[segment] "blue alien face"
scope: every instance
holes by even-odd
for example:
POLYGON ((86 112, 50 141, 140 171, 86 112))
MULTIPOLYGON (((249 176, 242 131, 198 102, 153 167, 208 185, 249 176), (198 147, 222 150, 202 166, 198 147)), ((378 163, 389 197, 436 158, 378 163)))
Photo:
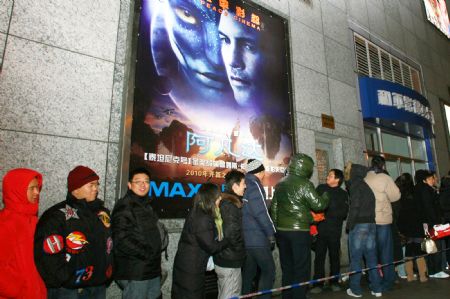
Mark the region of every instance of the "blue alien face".
POLYGON ((220 48, 220 41, 218 31, 218 25, 220 18, 220 14, 208 8, 202 4, 200 0, 168 0, 166 3, 165 16, 166 28, 169 38, 171 46, 179 62, 180 68, 186 80, 188 80, 192 88, 205 89, 212 89, 218 91, 229 88, 223 63, 220 48))

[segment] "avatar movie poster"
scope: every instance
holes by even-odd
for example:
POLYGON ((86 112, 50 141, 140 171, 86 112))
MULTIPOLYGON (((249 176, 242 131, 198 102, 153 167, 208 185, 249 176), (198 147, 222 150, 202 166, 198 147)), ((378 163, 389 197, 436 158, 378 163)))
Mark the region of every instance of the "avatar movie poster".
POLYGON ((130 169, 145 166, 151 173, 150 195, 154 200, 154 206, 162 218, 184 218, 192 205, 193 197, 204 182, 212 182, 222 186, 226 172, 232 169, 245 169, 246 159, 259 159, 265 164, 266 173, 263 183, 269 200, 273 194, 273 186, 282 178, 293 149, 289 59, 287 31, 287 24, 284 19, 248 1, 216 0, 142 0, 136 63, 133 115, 131 132, 130 169))

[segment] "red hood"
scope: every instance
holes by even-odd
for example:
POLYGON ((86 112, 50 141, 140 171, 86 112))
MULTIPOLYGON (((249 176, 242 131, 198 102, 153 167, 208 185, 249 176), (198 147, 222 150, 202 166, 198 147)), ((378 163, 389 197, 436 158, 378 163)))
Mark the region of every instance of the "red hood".
POLYGON ((40 191, 42 187, 42 175, 36 171, 30 169, 22 168, 10 170, 4 177, 3 180, 3 201, 6 209, 18 212, 22 214, 37 215, 39 199, 36 203, 30 203, 27 198, 27 191, 29 183, 35 178, 37 178, 40 191))

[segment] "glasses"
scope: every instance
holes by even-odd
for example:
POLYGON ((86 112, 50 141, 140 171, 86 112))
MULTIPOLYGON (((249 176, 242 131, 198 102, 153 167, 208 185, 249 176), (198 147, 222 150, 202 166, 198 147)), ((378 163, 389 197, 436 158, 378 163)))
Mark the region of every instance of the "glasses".
POLYGON ((149 185, 150 181, 146 180, 147 181, 132 181, 133 184, 140 185, 149 185))

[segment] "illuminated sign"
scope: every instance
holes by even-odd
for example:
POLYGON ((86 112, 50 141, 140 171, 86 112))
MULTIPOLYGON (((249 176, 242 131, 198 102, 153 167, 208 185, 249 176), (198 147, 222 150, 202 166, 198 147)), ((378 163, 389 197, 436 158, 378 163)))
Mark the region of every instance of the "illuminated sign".
POLYGON ((220 185, 224 183, 224 176, 230 169, 244 169, 247 159, 259 159, 265 164, 266 174, 263 184, 269 192, 266 196, 271 197, 272 188, 283 175, 293 151, 293 141, 291 107, 289 47, 286 20, 248 1, 220 0, 143 0, 142 5, 137 52, 129 170, 145 166, 152 174, 151 194, 155 199, 154 204, 161 217, 183 217, 192 204, 191 200, 200 184, 208 181, 220 185))
POLYGON ((450 23, 448 14, 445 0, 424 0, 425 7, 427 18, 431 23, 435 26, 449 38, 450 38, 450 23))

